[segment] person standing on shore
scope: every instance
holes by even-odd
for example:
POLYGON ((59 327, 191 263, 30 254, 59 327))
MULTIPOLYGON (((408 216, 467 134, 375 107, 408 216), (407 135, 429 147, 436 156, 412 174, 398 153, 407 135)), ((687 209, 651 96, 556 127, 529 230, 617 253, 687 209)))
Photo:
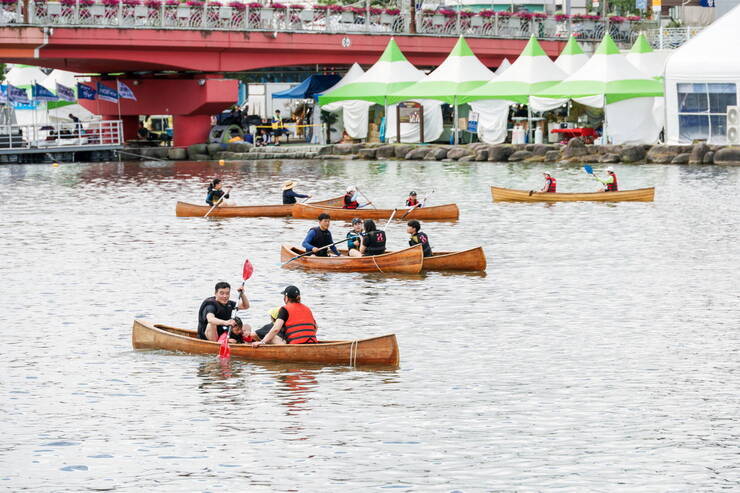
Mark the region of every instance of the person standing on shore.
POLYGON ((594 174, 593 177, 604 185, 604 188, 600 191, 607 192, 618 191, 618 184, 616 175, 612 166, 608 166, 605 171, 607 172, 607 177, 602 179, 594 174))
POLYGON ((545 186, 539 192, 552 193, 556 193, 556 187, 557 183, 555 178, 551 176, 550 172, 544 172, 543 174, 545 177, 545 186))

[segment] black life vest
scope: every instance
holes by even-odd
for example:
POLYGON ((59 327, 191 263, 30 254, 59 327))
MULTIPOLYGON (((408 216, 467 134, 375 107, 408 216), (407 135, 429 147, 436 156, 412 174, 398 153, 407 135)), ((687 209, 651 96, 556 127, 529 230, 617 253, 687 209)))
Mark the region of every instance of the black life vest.
MULTIPOLYGON (((215 300, 215 295, 204 300, 199 308, 198 317, 198 335, 200 339, 207 339, 205 333, 206 327, 208 324, 204 311, 207 306, 212 306, 215 308, 214 315, 217 318, 223 320, 227 320, 231 319, 232 313, 236 306, 235 302, 230 300, 227 305, 223 305, 215 300)), ((217 330, 219 336, 228 329, 224 326, 218 326, 217 330)))
POLYGON ((414 246, 418 244, 422 244, 423 254, 424 257, 428 257, 432 256, 432 251, 427 235, 420 231, 413 235, 412 235, 409 241, 409 246, 414 246))
POLYGON ((346 237, 348 238, 347 247, 349 249, 360 249, 361 235, 353 230, 347 233, 346 237))
MULTIPOLYGON (((323 230, 317 226, 311 229, 311 231, 314 231, 314 239, 312 243, 313 246, 319 248, 329 245, 333 244, 333 239, 331 234, 329 230, 323 230)), ((313 255, 324 257, 328 255, 329 248, 326 248, 313 255)))
POLYGON ((615 174, 614 173, 610 173, 613 179, 612 183, 607 183, 606 186, 606 191, 609 192, 614 191, 618 191, 618 187, 617 178, 615 174))
POLYGON ((284 326, 285 339, 288 344, 297 344, 316 343, 316 324, 314 318, 310 309, 301 303, 289 303, 284 306, 288 313, 288 318, 284 326))
POLYGON ((557 183, 555 178, 554 177, 550 177, 546 179, 547 188, 546 191, 548 193, 556 193, 556 189, 557 183))
POLYGON ((353 194, 351 193, 347 193, 344 197, 344 204, 343 208, 348 209, 356 209, 359 207, 359 203, 356 201, 352 200, 353 194))
POLYGON ((226 193, 222 190, 212 189, 208 194, 206 198, 206 203, 211 206, 212 206, 220 200, 223 195, 225 200, 229 198, 229 194, 224 195, 226 193))
POLYGON ((384 230, 376 230, 365 234, 363 242, 366 248, 364 255, 367 256, 384 254, 386 247, 386 236, 384 230))

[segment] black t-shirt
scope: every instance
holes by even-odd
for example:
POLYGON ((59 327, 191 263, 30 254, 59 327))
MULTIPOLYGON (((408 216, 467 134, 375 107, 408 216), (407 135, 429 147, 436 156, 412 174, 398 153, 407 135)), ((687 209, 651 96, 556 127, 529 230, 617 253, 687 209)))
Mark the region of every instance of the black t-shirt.
POLYGON ((420 231, 413 235, 412 235, 409 241, 409 245, 412 246, 419 244, 422 244, 423 252, 423 257, 428 257, 432 256, 432 252, 427 235, 420 231))
MULTIPOLYGON (((223 305, 216 301, 214 296, 203 301, 199 310, 198 317, 198 335, 200 339, 207 339, 205 333, 208 322, 206 317, 208 313, 213 313, 216 318, 223 320, 228 320, 232 318, 232 314, 237 305, 235 301, 229 300, 227 304, 223 305)), ((219 336, 227 330, 222 326, 218 326, 218 333, 219 336)))
POLYGON ((376 230, 365 234, 364 243, 366 247, 364 254, 365 256, 385 254, 386 242, 386 236, 384 230, 376 230))

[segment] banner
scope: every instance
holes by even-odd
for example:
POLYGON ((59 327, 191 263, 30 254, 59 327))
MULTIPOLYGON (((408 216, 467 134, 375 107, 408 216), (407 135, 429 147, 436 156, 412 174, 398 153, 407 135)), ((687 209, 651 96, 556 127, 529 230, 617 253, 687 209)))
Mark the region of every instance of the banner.
POLYGON ((32 86, 32 98, 36 101, 58 101, 58 97, 45 87, 37 83, 32 86))
POLYGON ((57 82, 56 85, 56 90, 58 98, 61 100, 69 102, 76 102, 76 97, 73 89, 65 86, 57 82))
POLYGON ((118 103, 118 92, 114 89, 104 85, 100 82, 98 82, 97 85, 98 99, 114 103, 118 103))
POLYGON ((25 89, 18 88, 9 84, 7 86, 7 97, 9 102, 14 103, 27 105, 31 103, 28 97, 27 93, 25 89))
POLYGON ((131 89, 122 81, 118 80, 117 85, 118 93, 121 99, 130 99, 136 101, 137 100, 131 89))
POLYGON ((0 85, 0 104, 5 104, 8 102, 7 93, 7 87, 4 85, 0 85))
POLYGON ((96 99, 97 91, 91 87, 81 83, 77 83, 77 89, 78 99, 83 99, 94 100, 96 99))

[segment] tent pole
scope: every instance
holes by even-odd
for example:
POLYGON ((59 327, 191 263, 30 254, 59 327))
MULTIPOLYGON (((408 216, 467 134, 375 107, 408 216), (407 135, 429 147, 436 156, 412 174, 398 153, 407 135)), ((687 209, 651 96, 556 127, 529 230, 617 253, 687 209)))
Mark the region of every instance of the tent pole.
POLYGON ((527 143, 533 143, 532 122, 532 116, 531 107, 529 103, 529 100, 527 100, 528 114, 527 140, 527 143))
POLYGON ((458 108, 456 100, 456 95, 453 100, 454 110, 454 119, 453 126, 454 138, 453 143, 456 145, 460 144, 459 143, 458 128, 458 108))

